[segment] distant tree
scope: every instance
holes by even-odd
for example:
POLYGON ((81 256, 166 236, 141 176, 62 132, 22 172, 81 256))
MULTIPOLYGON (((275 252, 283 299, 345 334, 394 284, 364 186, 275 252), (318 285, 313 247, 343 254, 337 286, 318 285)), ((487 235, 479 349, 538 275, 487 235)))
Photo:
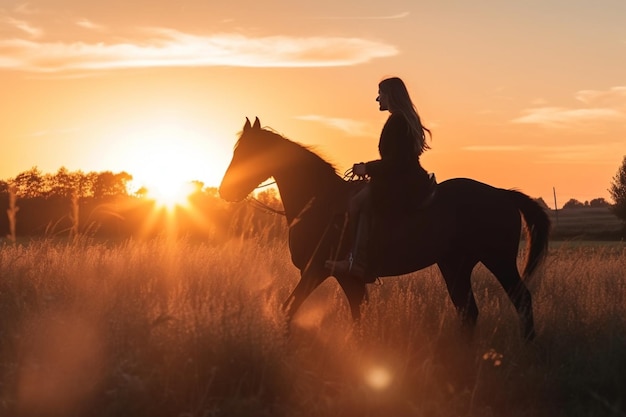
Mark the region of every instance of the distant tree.
POLYGON ((578 208, 582 208, 586 206, 581 202, 577 200, 572 198, 564 204, 563 209, 578 208))
POLYGON ((18 174, 11 182, 15 188, 16 194, 19 198, 29 198, 40 197, 45 194, 45 186, 44 177, 41 172, 37 167, 34 167, 29 170, 18 174))
POLYGON ((132 180, 132 176, 125 172, 115 174, 109 171, 98 173, 93 185, 93 196, 98 199, 100 198, 116 196, 128 196, 127 184, 132 180))
POLYGON ((278 195, 277 190, 273 188, 269 188, 269 189, 259 192, 256 199, 266 205, 275 209, 281 209, 282 203, 278 195))
POLYGON ((622 164, 614 177, 609 191, 615 203, 613 210, 616 216, 626 222, 626 156, 624 156, 622 164))
POLYGON ((76 192, 78 197, 88 197, 93 196, 93 184, 96 177, 93 173, 87 174, 79 170, 74 173, 76 176, 76 192))
POLYGON ((67 168, 61 167, 56 174, 49 177, 51 192, 53 195, 66 198, 71 198, 73 194, 78 194, 80 179, 79 174, 70 172, 67 168))
POLYGON ((138 198, 146 198, 146 197, 148 194, 148 190, 146 187, 142 186, 134 192, 134 196, 138 198))
POLYGON ((589 204, 590 207, 595 208, 599 208, 610 207, 611 205, 610 203, 603 198, 595 198, 597 199, 592 199, 589 204))
POLYGON ((205 194, 209 197, 217 199, 220 199, 218 187, 207 187, 203 189, 204 194, 205 194))

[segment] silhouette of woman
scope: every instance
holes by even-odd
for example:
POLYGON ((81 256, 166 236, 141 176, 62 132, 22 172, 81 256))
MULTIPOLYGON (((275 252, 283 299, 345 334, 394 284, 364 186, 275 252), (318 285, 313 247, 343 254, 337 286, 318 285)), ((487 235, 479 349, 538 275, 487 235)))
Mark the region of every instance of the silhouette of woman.
POLYGON ((378 98, 380 111, 389 111, 390 114, 382 130, 378 146, 381 159, 353 164, 354 175, 371 177, 369 183, 351 199, 349 210, 349 228, 352 239, 352 250, 347 259, 337 261, 328 259, 325 266, 334 272, 349 273, 367 282, 373 282, 376 278, 375 266, 368 254, 370 227, 372 214, 379 216, 394 216, 409 209, 428 187, 430 180, 428 173, 420 165, 419 156, 430 147, 426 142, 426 133, 430 134, 430 130, 424 127, 403 81, 399 77, 386 78, 379 83, 378 98))

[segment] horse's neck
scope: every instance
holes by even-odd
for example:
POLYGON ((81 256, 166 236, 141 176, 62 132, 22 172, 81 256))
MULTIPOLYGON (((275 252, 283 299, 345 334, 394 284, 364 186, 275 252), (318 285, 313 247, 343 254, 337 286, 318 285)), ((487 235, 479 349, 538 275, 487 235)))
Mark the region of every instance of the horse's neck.
POLYGON ((284 157, 282 161, 289 161, 273 175, 275 179, 281 196, 287 219, 290 223, 307 211, 322 204, 328 205, 332 195, 336 193, 344 182, 326 163, 307 149, 291 142, 284 142, 282 151, 290 153, 290 157, 284 157))

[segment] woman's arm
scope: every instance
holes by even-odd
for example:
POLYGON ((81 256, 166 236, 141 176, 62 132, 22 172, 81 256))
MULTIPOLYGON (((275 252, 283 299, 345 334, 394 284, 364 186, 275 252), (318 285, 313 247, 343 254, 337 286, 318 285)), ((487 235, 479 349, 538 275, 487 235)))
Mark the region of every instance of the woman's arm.
POLYGON ((366 171, 372 178, 400 174, 406 172, 416 164, 418 159, 415 147, 415 141, 411 134, 409 126, 404 116, 392 114, 383 128, 379 144, 379 151, 382 159, 366 162, 366 171))

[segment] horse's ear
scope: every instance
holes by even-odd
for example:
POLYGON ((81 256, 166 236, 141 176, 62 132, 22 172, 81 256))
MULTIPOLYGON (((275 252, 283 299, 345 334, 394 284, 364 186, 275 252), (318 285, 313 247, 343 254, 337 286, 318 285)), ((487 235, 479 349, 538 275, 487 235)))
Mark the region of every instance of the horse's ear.
POLYGON ((258 117, 256 117, 255 120, 253 127, 255 129, 259 129, 261 128, 260 121, 258 117))
POLYGON ((245 131, 251 128, 251 124, 249 119, 246 116, 246 121, 243 128, 243 131, 245 131))

